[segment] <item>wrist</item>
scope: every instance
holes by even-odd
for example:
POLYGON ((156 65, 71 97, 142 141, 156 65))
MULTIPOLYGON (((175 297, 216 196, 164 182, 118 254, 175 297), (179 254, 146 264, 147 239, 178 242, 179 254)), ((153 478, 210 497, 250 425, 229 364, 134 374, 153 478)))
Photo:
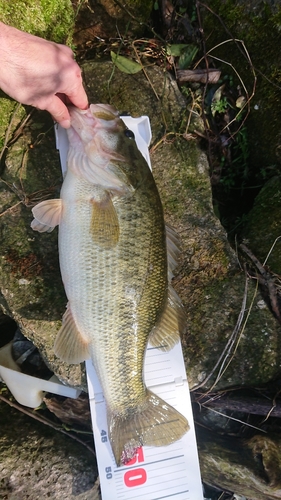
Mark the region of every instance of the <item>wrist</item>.
POLYGON ((22 60, 21 52, 19 49, 22 44, 21 36, 21 32, 15 28, 5 24, 0 21, 0 64, 1 68, 0 77, 0 87, 3 91, 12 96, 9 91, 14 85, 18 78, 15 72, 15 68, 19 69, 22 65, 21 59, 22 60))
POLYGON ((6 62, 9 63, 10 57, 11 52, 13 52, 13 42, 16 38, 16 34, 18 33, 18 30, 14 28, 7 25, 0 21, 0 48, 1 46, 0 55, 0 60, 6 63, 6 62))

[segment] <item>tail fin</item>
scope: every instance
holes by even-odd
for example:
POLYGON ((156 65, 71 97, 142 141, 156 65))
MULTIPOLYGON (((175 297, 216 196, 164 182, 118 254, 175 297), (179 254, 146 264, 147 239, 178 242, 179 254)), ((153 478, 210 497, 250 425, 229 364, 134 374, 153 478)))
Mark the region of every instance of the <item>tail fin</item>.
POLYGON ((175 409, 151 391, 147 390, 145 399, 139 406, 132 408, 128 408, 124 414, 117 414, 108 410, 108 422, 110 439, 112 448, 117 465, 124 465, 135 456, 137 449, 143 445, 158 446, 163 446, 171 444, 181 438, 189 429, 189 424, 185 417, 175 409))

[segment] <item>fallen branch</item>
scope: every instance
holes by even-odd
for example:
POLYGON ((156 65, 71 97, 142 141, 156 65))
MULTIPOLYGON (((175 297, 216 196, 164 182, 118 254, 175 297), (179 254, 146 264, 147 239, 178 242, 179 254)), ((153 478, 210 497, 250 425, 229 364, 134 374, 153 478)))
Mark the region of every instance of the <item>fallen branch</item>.
POLYGON ((217 397, 212 397, 208 396, 200 399, 200 405, 205 406, 203 408, 220 410, 225 412, 226 410, 236 412, 257 415, 267 418, 269 415, 273 417, 281 417, 281 402, 274 400, 273 401, 257 397, 233 396, 225 395, 217 397))

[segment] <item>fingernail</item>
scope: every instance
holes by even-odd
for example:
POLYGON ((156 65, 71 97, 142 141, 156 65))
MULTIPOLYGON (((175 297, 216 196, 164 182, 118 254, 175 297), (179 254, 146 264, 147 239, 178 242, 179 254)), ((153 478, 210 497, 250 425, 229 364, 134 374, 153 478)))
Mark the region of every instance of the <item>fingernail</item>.
POLYGON ((60 120, 59 125, 66 129, 69 128, 70 128, 71 124, 70 120, 68 119, 62 121, 61 122, 60 120))

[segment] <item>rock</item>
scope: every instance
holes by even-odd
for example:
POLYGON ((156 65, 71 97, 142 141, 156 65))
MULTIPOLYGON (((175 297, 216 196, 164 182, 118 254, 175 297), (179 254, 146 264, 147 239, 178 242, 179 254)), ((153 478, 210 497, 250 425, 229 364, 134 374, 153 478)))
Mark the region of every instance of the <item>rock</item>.
POLYGON ((199 448, 201 472, 205 482, 211 485, 246 496, 248 500, 272 500, 281 498, 281 437, 277 435, 268 436, 259 435, 255 436, 249 440, 236 439, 220 436, 213 432, 208 432, 202 429, 198 429, 197 435, 199 448))
MULTIPOLYGON (((5 160, 5 165, 0 184, 0 222, 2 234, 1 263, 1 289, 0 302, 4 313, 14 318, 25 337, 34 341, 34 331, 36 338, 35 343, 47 364, 53 370, 53 361, 55 357, 52 351, 56 333, 60 326, 66 303, 66 299, 60 276, 57 248, 57 236, 56 231, 47 238, 40 238, 30 227, 32 217, 31 208, 41 199, 58 196, 61 183, 61 173, 58 152, 56 152, 52 120, 47 114, 38 112, 30 125, 25 127, 21 136, 12 146, 5 160)), ((64 373, 72 372, 71 379, 72 384, 81 387, 85 386, 83 371, 80 366, 70 367, 65 365, 64 373)), ((62 367, 60 363, 57 371, 59 376, 62 367)))
POLYGON ((0 497, 9 500, 27 499, 38 500, 49 497, 53 500, 100 500, 99 484, 97 479, 98 475, 95 456, 84 446, 56 431, 7 406, 4 402, 0 400, 0 426, 1 430, 0 441, 1 456, 0 465, 0 497))
POLYGON ((267 260, 266 264, 270 269, 272 273, 281 275, 280 242, 279 238, 271 252, 270 251, 275 241, 275 240, 281 236, 280 224, 281 216, 281 177, 275 177, 266 183, 256 198, 252 209, 247 216, 247 220, 243 234, 246 243, 252 252, 259 260, 263 264, 269 252, 270 254, 267 260))

